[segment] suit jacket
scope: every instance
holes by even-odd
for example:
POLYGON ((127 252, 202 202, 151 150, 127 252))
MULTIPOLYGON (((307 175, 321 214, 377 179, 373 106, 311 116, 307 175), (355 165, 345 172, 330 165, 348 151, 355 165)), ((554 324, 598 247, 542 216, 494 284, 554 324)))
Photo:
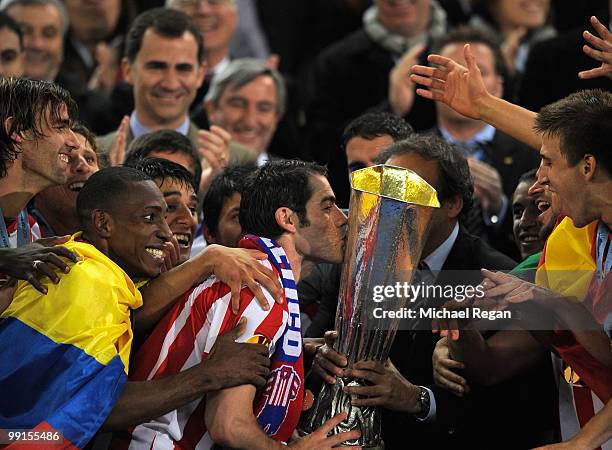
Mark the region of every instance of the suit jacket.
MULTIPOLYGON (((315 160, 322 164, 328 164, 330 182, 341 207, 346 207, 350 196, 347 170, 346 157, 340 149, 340 140, 344 127, 353 119, 369 110, 382 108, 388 96, 389 74, 395 63, 392 54, 380 46, 369 37, 364 30, 360 29, 323 51, 317 58, 305 88, 308 141, 315 160)), ((416 130, 430 129, 435 123, 435 114, 433 102, 417 96, 413 107, 407 119, 416 130)))
MULTIPOLYGON (((236 142, 231 141, 230 144, 230 165, 241 165, 255 162, 258 156, 251 150, 236 142)), ((116 138, 117 130, 104 136, 98 137, 97 141, 99 150, 98 156, 102 167, 108 167, 110 164, 109 155, 116 138)), ((198 136, 199 128, 190 122, 187 136, 191 141, 195 149, 199 147, 198 140, 198 136)), ((135 138, 131 129, 129 127, 126 142, 126 150, 130 144, 135 138)))
MULTIPOLYGON (((497 170, 502 180, 502 189, 508 200, 508 207, 502 223, 495 227, 488 227, 482 236, 497 250, 516 260, 520 260, 521 256, 515 241, 513 233, 512 196, 522 174, 539 166, 540 158, 538 152, 501 131, 496 131, 492 140, 484 146, 485 156, 485 161, 497 170)), ((442 136, 438 127, 432 130, 437 136, 442 136)))
MULTIPOLYGON (((439 336, 429 331, 398 331, 389 357, 403 376, 413 384, 427 386, 433 391, 437 410, 436 421, 432 424, 420 422, 411 415, 383 410, 383 437, 387 449, 405 449, 408 442, 412 448, 528 449, 548 441, 553 432, 555 394, 550 369, 550 359, 547 352, 542 352, 541 362, 525 374, 493 386, 486 387, 470 382, 471 392, 462 399, 433 384, 432 354, 439 336)), ((511 259, 495 250, 478 238, 469 234, 462 228, 435 283, 439 285, 476 285, 482 279, 477 270, 484 267, 493 270, 511 270, 516 264, 511 259), (469 275, 462 272, 461 281, 449 271, 470 270, 469 275)))

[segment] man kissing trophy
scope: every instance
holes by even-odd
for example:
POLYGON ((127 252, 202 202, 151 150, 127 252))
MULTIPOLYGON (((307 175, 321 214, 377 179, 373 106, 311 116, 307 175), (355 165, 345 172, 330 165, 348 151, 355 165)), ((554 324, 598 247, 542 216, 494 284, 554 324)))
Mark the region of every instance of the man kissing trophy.
MULTIPOLYGON (((398 283, 410 283, 415 273, 427 234, 433 208, 440 207, 435 189, 411 170, 388 165, 378 165, 353 172, 351 176, 352 191, 349 211, 348 232, 335 324, 338 337, 334 346, 337 351, 346 355, 349 367, 360 360, 371 359, 383 362, 387 359, 400 319, 376 318, 373 314, 373 308, 401 310, 407 302, 407 298, 385 298, 380 304, 373 301, 373 291, 376 286, 394 286, 398 283)), ((377 408, 367 407, 356 407, 351 404, 351 396, 343 392, 343 386, 362 385, 361 380, 337 377, 335 384, 324 384, 310 409, 303 414, 299 428, 300 434, 310 434, 336 413, 347 412, 348 418, 333 430, 334 434, 357 429, 361 432, 360 439, 343 443, 370 449, 382 449, 380 414, 377 408)))

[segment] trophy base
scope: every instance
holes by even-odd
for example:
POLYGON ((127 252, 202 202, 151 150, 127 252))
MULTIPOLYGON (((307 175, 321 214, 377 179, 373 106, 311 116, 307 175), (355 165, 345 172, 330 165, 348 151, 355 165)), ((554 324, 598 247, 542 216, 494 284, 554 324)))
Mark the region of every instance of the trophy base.
POLYGON ((356 407, 351 404, 352 397, 343 391, 343 386, 362 386, 355 380, 337 377, 335 385, 324 384, 311 409, 303 413, 298 428, 299 435, 304 436, 313 433, 328 420, 337 414, 343 412, 347 413, 347 418, 332 430, 330 434, 339 434, 343 432, 356 430, 360 431, 360 438, 353 440, 345 441, 341 444, 348 447, 357 446, 371 450, 384 450, 384 444, 381 438, 380 414, 377 408, 367 407, 356 407))

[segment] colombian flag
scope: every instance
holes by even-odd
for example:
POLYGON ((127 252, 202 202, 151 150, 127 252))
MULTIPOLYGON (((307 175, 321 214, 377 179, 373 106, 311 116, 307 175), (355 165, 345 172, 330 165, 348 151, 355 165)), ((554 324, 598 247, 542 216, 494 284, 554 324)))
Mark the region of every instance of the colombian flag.
POLYGON ((132 338, 130 311, 143 305, 141 295, 125 272, 91 244, 80 241, 78 234, 62 245, 79 254, 81 261, 71 264, 71 273, 61 275, 59 284, 48 283, 48 295, 42 295, 27 282, 19 282, 12 304, 2 315, 0 322, 0 428, 48 430, 57 430, 63 437, 63 448, 82 448, 91 440, 111 411, 123 389, 127 377, 129 356, 132 338))

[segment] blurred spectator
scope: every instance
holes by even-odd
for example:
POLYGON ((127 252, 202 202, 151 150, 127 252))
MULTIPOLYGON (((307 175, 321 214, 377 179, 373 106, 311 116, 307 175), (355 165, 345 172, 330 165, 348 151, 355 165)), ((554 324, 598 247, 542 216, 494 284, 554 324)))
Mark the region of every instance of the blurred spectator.
POLYGON ((116 83, 119 72, 119 65, 124 43, 125 35, 130 24, 136 16, 136 8, 132 0, 106 0, 102 1, 80 0, 64 0, 70 20, 70 26, 65 41, 65 55, 62 68, 77 77, 81 83, 109 94, 116 83))
POLYGON ((3 0, 0 5, 0 9, 12 17, 21 27, 24 37, 25 59, 25 75, 30 78, 48 81, 54 81, 58 75, 63 58, 63 44, 62 37, 66 32, 69 25, 69 20, 63 3, 58 0, 3 0))
MULTIPOLYGON (((347 206, 349 196, 346 169, 346 160, 339 148, 340 137, 347 122, 370 109, 385 103, 388 95, 390 71, 403 55, 441 35, 446 31, 446 14, 435 1, 427 0, 376 0, 374 5, 364 13, 364 27, 323 51, 315 63, 311 81, 308 87, 306 114, 310 146, 317 162, 328 163, 332 185, 340 206, 347 206)), ((420 112, 409 115, 408 120, 415 129, 430 128, 433 124, 433 116, 420 112)), ((432 105, 426 105, 430 112, 432 105)))
POLYGON ((78 105, 79 119, 95 131, 107 128, 112 121, 110 110, 110 105, 105 96, 100 93, 88 89, 71 73, 60 68, 64 58, 63 37, 67 31, 69 24, 68 16, 63 2, 56 0, 1 0, 0 9, 8 14, 19 24, 22 30, 25 55, 24 70, 24 75, 30 78, 55 82, 68 90, 78 105))
MULTIPOLYGON (((215 75, 223 71, 230 61, 230 44, 238 22, 238 14, 234 0, 166 0, 166 6, 181 11, 191 18, 202 35, 204 52, 204 59, 206 63, 206 75, 202 86, 199 90, 193 105, 195 107, 199 106, 209 88, 211 82, 215 75)), ((200 124, 202 128, 206 124, 200 124)))
POLYGON ((494 33, 498 36, 507 65, 512 75, 516 72, 523 73, 530 47, 535 43, 554 36, 556 32, 553 26, 549 24, 550 8, 550 0, 473 0, 473 10, 475 14, 468 23, 473 27, 486 30, 494 33))
POLYGON ((4 13, 0 12, 0 77, 20 77, 23 75, 24 65, 23 40, 23 35, 17 23, 9 16, 4 13))

